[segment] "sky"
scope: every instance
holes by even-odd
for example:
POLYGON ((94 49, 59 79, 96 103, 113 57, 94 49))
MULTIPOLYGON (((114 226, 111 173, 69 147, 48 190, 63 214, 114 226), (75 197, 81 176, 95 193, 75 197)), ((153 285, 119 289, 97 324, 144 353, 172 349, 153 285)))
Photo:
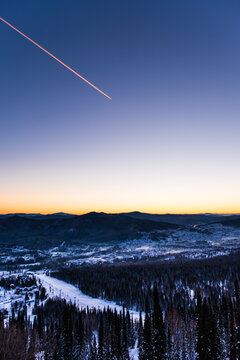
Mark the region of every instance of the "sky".
POLYGON ((118 212, 135 210, 154 213, 199 213, 203 212, 240 213, 240 168, 239 164, 240 146, 240 20, 240 3, 236 0, 75 0, 20 0, 1 0, 0 16, 37 42, 110 96, 112 101, 105 97, 0 21, 0 213, 19 212, 34 212, 49 213, 61 211, 79 214, 91 211, 118 212))

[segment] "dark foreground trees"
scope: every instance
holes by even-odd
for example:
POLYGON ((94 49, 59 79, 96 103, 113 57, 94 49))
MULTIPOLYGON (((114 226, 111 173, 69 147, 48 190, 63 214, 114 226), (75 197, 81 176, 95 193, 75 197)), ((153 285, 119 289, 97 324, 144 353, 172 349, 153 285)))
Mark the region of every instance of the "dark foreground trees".
POLYGON ((114 312, 108 308, 102 311, 94 309, 80 310, 74 305, 60 299, 49 299, 44 306, 39 306, 34 309, 36 314, 33 323, 29 322, 24 310, 20 311, 17 317, 13 311, 8 323, 4 325, 2 312, 1 314, 0 331, 0 360, 35 360, 37 355, 42 356, 46 360, 83 360, 87 359, 96 360, 105 360, 109 359, 124 360, 129 360, 129 349, 136 341, 136 335, 138 328, 138 323, 131 320, 128 312, 123 309, 121 313, 114 312))
POLYGON ((240 293, 239 288, 240 266, 240 255, 236 254, 228 257, 221 257, 214 259, 191 261, 187 263, 171 264, 150 263, 114 264, 64 268, 52 275, 72 283, 88 294, 96 297, 100 296, 143 312, 138 327, 138 346, 140 359, 147 359, 150 355, 152 359, 197 359, 201 360, 208 359, 213 360, 221 359, 240 360, 240 293), (147 314, 144 322, 144 313, 147 314))
POLYGON ((26 309, 16 312, 12 311, 8 322, 4 324, 4 317, 1 311, 0 316, 0 360, 38 360, 37 354, 45 360, 81 360, 85 359, 98 360, 130 360, 132 352, 138 349, 139 355, 139 360, 173 360, 177 359, 218 360, 222 359, 239 360, 238 348, 238 320, 239 304, 234 295, 234 302, 229 296, 227 302, 222 301, 220 307, 214 303, 210 297, 204 298, 198 294, 194 321, 187 325, 176 309, 169 310, 163 314, 160 307, 158 292, 156 286, 153 291, 153 308, 150 308, 148 297, 146 301, 145 312, 139 318, 134 321, 130 317, 129 312, 124 309, 120 313, 107 309, 102 311, 94 309, 78 310, 76 306, 61 299, 50 299, 43 305, 35 307, 35 316, 34 321, 30 322, 27 316, 26 309))
MULTIPOLYGON (((223 264, 205 263, 205 266, 175 266, 162 268, 157 266, 143 265, 140 272, 138 266, 123 266, 117 268, 122 277, 118 279, 120 290, 127 278, 131 289, 131 300, 136 307, 140 304, 137 293, 141 298, 144 294, 143 306, 138 319, 133 320, 124 305, 121 314, 106 308, 103 312, 97 309, 78 309, 75 305, 60 299, 50 299, 40 306, 36 300, 34 311, 34 321, 29 321, 25 307, 21 310, 13 308, 10 313, 9 320, 4 322, 4 316, 0 311, 0 360, 38 360, 43 356, 44 360, 129 360, 138 353, 140 360, 240 360, 240 310, 239 267, 237 263, 223 264)), ((69 268, 65 275, 75 278, 78 272, 69 268)), ((105 275, 108 280, 109 267, 107 265, 105 275)), ((112 275, 115 282, 118 277, 117 272, 112 275)), ((102 279, 98 287, 103 286, 106 280, 102 279)), ((104 277, 104 267, 101 267, 101 277, 104 277)), ((90 289, 93 284, 89 283, 90 289)))

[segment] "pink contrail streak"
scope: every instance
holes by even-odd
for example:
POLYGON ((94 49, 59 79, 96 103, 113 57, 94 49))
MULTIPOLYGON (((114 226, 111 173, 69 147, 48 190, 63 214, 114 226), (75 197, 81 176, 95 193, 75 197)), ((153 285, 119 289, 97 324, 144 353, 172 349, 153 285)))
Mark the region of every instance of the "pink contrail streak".
POLYGON ((2 21, 13 29, 28 40, 32 43, 38 47, 50 56, 61 64, 76 75, 99 92, 111 100, 112 100, 110 96, 109 96, 98 88, 93 84, 86 79, 70 67, 64 63, 59 59, 52 54, 37 43, 23 33, 12 25, 2 18, 0 16, 0 20, 2 21))

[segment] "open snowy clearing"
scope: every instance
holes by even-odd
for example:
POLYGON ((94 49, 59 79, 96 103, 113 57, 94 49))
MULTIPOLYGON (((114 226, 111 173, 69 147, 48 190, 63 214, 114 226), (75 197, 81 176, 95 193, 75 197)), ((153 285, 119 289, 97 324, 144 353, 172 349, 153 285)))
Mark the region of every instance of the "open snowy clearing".
MULTIPOLYGON (((52 277, 48 276, 44 274, 35 273, 36 278, 38 278, 46 289, 47 293, 49 297, 54 297, 59 296, 65 299, 70 302, 74 303, 80 308, 90 308, 88 309, 94 308, 102 310, 109 307, 109 308, 118 312, 123 311, 122 307, 113 302, 97 298, 93 298, 89 296, 84 294, 76 287, 70 284, 52 277)), ((131 316, 134 320, 139 318, 139 313, 133 310, 129 310, 131 316)))

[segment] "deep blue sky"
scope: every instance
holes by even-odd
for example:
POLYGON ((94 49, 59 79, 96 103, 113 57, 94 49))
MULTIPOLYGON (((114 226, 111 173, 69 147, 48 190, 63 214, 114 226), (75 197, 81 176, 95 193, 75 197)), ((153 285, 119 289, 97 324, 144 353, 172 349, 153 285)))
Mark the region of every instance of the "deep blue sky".
POLYGON ((240 2, 230 0, 206 0, 110 1, 1 0, 0 15, 74 69, 112 97, 110 101, 90 87, 40 50, 0 21, 0 42, 1 46, 0 67, 0 142, 1 164, 0 189, 0 212, 17 211, 70 211, 79 213, 92 210, 116 211, 135 210, 158 212, 199 212, 203 211, 240 212, 239 126, 240 104, 240 2))

